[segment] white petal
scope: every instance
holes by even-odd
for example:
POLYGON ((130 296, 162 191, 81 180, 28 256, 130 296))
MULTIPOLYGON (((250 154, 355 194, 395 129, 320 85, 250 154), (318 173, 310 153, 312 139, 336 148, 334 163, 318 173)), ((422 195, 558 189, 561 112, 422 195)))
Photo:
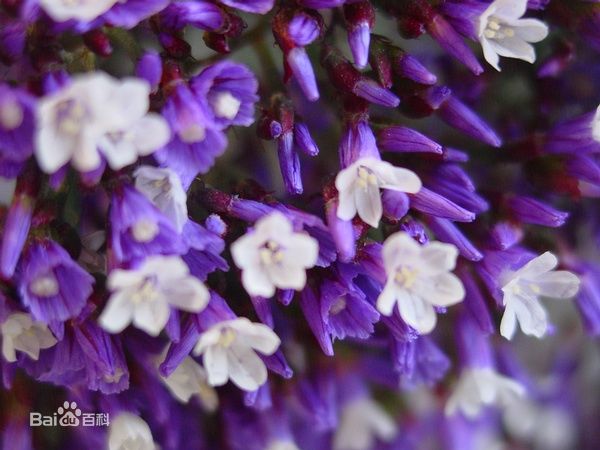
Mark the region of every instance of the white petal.
POLYGON ((203 332, 200 336, 193 350, 194 355, 199 355, 205 352, 209 347, 217 345, 220 339, 221 334, 222 324, 218 324, 203 332))
POLYGON ((418 193, 422 186, 420 178, 412 171, 404 168, 396 167, 387 162, 374 159, 366 166, 374 172, 378 179, 380 188, 409 193, 418 193))
POLYGON ((375 185, 370 184, 365 188, 357 187, 354 191, 355 203, 358 215, 364 222, 375 228, 377 228, 382 215, 382 203, 379 188, 375 185))
POLYGON ((388 237, 384 243, 382 253, 385 268, 388 276, 395 276, 395 273, 399 266, 407 264, 412 266, 414 264, 420 259, 421 247, 408 233, 402 232, 396 232, 388 237))
POLYGON ((170 129, 166 121, 161 115, 154 113, 149 113, 135 124, 133 132, 134 134, 133 141, 139 155, 142 156, 148 155, 159 149, 168 143, 171 136, 170 129))
POLYGON ((98 146, 112 170, 118 170, 134 163, 138 158, 137 150, 132 142, 126 138, 122 138, 115 141, 105 136, 98 141, 98 146))
POLYGON ((377 308, 379 312, 386 316, 392 315, 394 307, 396 303, 396 291, 397 289, 394 279, 389 279, 384 288, 380 294, 377 300, 377 308))
POLYGON ((484 57, 488 63, 498 71, 501 71, 499 64, 499 55, 492 46, 487 38, 481 38, 480 41, 483 51, 484 57))
POLYGON ((92 171, 100 167, 101 159, 97 146, 98 137, 84 129, 81 133, 76 143, 77 146, 71 157, 71 164, 77 171, 84 172, 92 171))
POLYGON ((269 298, 273 296, 275 292, 275 287, 267 273, 262 266, 256 265, 258 266, 245 268, 242 272, 242 283, 246 291, 253 296, 259 296, 269 298))
POLYGON ((69 162, 76 147, 76 142, 72 139, 65 137, 50 125, 46 125, 39 129, 35 137, 35 153, 38 164, 43 171, 50 174, 55 172, 60 168, 69 162))
POLYGON ((189 276, 170 283, 167 289, 163 288, 165 296, 170 304, 175 307, 182 310, 192 312, 200 312, 205 308, 209 301, 210 295, 208 290, 204 284, 193 276, 189 276))
POLYGON ((306 284, 307 277, 305 269, 303 267, 293 266, 288 266, 280 264, 265 266, 265 270, 270 280, 275 287, 282 289, 288 289, 301 290, 306 284))
POLYGON ((178 256, 171 256, 155 255, 147 258, 140 269, 141 272, 148 276, 156 277, 159 284, 163 284, 168 285, 181 279, 186 278, 189 273, 189 268, 183 259, 178 256))
POLYGON ((505 21, 511 21, 517 19, 521 17, 525 14, 527 7, 527 0, 495 0, 492 4, 494 10, 493 15, 505 21))
POLYGON ((167 302, 158 299, 151 301, 145 301, 138 305, 135 309, 133 317, 133 322, 136 327, 143 330, 152 336, 156 336, 160 333, 167 323, 169 318, 170 310, 167 302))
POLYGON ((536 58, 535 51, 532 45, 526 42, 518 36, 509 38, 505 38, 501 40, 490 40, 488 41, 490 45, 497 54, 501 56, 520 59, 530 63, 534 63, 536 58))
POLYGON ((266 325, 259 323, 251 323, 248 319, 242 318, 231 322, 230 327, 239 333, 239 339, 245 344, 266 355, 270 355, 274 353, 282 342, 274 331, 266 325))
POLYGON ((286 240, 288 241, 281 243, 284 247, 284 258, 283 263, 286 265, 294 265, 306 268, 310 268, 314 266, 318 258, 319 248, 318 241, 314 238, 306 234, 300 233, 295 233, 286 240))
POLYGON ((229 376, 232 382, 242 389, 248 391, 254 391, 267 381, 267 370, 264 363, 251 348, 237 342, 235 342, 229 349, 227 353, 227 359, 229 367, 229 376))
POLYGON ((204 367, 208 376, 208 383, 212 386, 220 386, 226 384, 229 377, 228 357, 227 350, 219 345, 215 345, 208 347, 204 353, 203 360, 204 367))
POLYGON ((573 297, 579 291, 580 279, 574 274, 567 271, 553 271, 544 273, 535 278, 534 282, 536 287, 539 288, 539 295, 552 298, 565 299, 573 297))
POLYGON ((336 188, 340 194, 347 191, 351 190, 358 176, 358 168, 361 163, 361 159, 342 170, 336 175, 335 184, 336 188))
POLYGON ((119 333, 128 326, 132 319, 134 308, 130 300, 130 292, 126 291, 118 291, 109 298, 108 303, 99 318, 100 327, 111 333, 119 333))
POLYGON ((125 288, 138 286, 142 282, 144 278, 144 274, 138 272, 138 271, 119 269, 113 269, 110 273, 107 279, 107 285, 108 289, 112 291, 125 289, 125 288))
POLYGON ((241 269, 253 267, 260 265, 259 247, 263 245, 263 243, 253 232, 249 232, 239 238, 231 245, 230 249, 235 265, 241 269))
POLYGON ((415 291, 428 302, 436 306, 445 307, 453 305, 460 302, 464 299, 465 293, 464 287, 460 279, 455 275, 451 273, 442 273, 435 276, 420 280, 418 288, 415 285, 415 291))
POLYGON ((263 217, 256 222, 254 230, 258 239, 264 242, 264 241, 272 239, 279 240, 275 238, 284 239, 293 232, 292 224, 288 218, 279 212, 273 212, 263 217))
POLYGON ((501 320, 500 329, 500 333, 505 339, 511 340, 516 332, 517 318, 515 310, 512 301, 507 301, 505 310, 503 316, 501 320))
POLYGON ((526 297, 522 295, 516 295, 511 298, 516 316, 523 333, 540 338, 546 334, 548 326, 546 311, 536 297, 526 297))
POLYGON ((2 340, 2 352, 5 359, 9 362, 15 362, 16 360, 16 352, 11 338, 4 336, 2 340))
POLYGON ((537 42, 541 41, 547 37, 548 33, 548 26, 544 23, 536 19, 521 19, 511 24, 514 28, 516 34, 522 39, 528 42, 537 42))
POLYGON ((438 242, 431 242, 424 246, 421 251, 421 269, 426 271, 427 274, 435 275, 453 270, 456 264, 456 260, 458 256, 458 250, 455 245, 438 242))
POLYGON ((558 260, 555 255, 550 252, 545 252, 545 253, 534 258, 517 271, 515 275, 516 279, 517 277, 531 280, 535 280, 538 276, 555 268, 558 264, 558 260))
POLYGON ((426 334, 430 332, 434 329, 437 320, 435 311, 432 305, 416 295, 410 294, 409 292, 402 290, 397 291, 399 313, 403 320, 421 334, 426 334))
POLYGON ((356 216, 357 210, 355 200, 355 188, 353 187, 347 190, 339 191, 339 197, 338 204, 336 212, 337 217, 342 220, 351 220, 356 216))

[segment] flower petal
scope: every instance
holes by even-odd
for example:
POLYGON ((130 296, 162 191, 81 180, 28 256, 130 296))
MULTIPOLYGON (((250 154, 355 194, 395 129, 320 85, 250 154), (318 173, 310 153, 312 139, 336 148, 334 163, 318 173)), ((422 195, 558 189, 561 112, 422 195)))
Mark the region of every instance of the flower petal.
POLYGON ((539 290, 539 295, 552 298, 565 299, 573 297, 579 291, 580 279, 574 274, 567 271, 552 271, 539 275, 535 280, 535 285, 539 290))
POLYGON ((456 260, 458 256, 458 250, 455 245, 438 242, 431 242, 423 247, 421 251, 421 268, 426 271, 427 274, 434 275, 453 270, 456 264, 456 260))
POLYGON ((99 318, 99 322, 102 328, 111 333, 117 333, 125 329, 132 319, 134 308, 130 300, 130 292, 126 291, 120 291, 114 294, 109 298, 107 306, 104 309, 99 318))
POLYGON ((203 364, 208 376, 208 383, 212 386, 220 386, 226 384, 229 378, 228 351, 219 345, 212 345, 205 349, 203 360, 203 364))
POLYGON ((432 305, 420 297, 404 290, 400 290, 396 293, 398 300, 398 306, 400 314, 403 320, 421 334, 426 334, 430 332, 434 329, 437 320, 435 311, 432 305))
POLYGON ((377 186, 369 184, 366 188, 361 188, 359 187, 354 190, 355 204, 359 217, 366 223, 375 228, 377 228, 382 215, 382 204, 379 189, 377 186))
POLYGON ((267 381, 267 370, 265 364, 256 354, 252 349, 244 344, 234 343, 229 349, 227 353, 227 359, 229 367, 229 376, 232 382, 242 389, 248 391, 254 391, 267 381))

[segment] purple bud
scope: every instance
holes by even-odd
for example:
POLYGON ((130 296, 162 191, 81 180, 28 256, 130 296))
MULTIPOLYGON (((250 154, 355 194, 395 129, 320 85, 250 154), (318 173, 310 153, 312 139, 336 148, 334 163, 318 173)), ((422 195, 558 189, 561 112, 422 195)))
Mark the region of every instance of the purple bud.
POLYGON ((437 238, 442 241, 453 244, 459 249, 460 255, 471 261, 478 261, 482 259, 483 255, 459 229, 449 220, 436 217, 432 217, 429 223, 429 226, 436 235, 437 238))
POLYGON ((204 30, 213 31, 217 31, 224 26, 225 19, 223 13, 219 7, 215 4, 203 1, 181 1, 171 4, 161 12, 161 20, 163 25, 169 28, 177 30, 183 29, 185 26, 190 25, 204 30))
POLYGON ((381 148, 388 151, 403 153, 420 152, 442 154, 442 146, 438 144, 424 135, 412 129, 402 126, 392 126, 382 130, 379 134, 378 143, 381 148))
POLYGON ((309 101, 316 101, 319 97, 319 93, 316 82, 315 76, 311 62, 304 48, 297 47, 290 50, 286 56, 286 60, 291 70, 299 84, 303 92, 309 101))
POLYGON ((451 55, 464 64, 476 75, 482 74, 483 69, 472 51, 465 43, 461 37, 447 21, 440 15, 435 15, 431 21, 427 25, 427 30, 438 43, 443 48, 451 55))
POLYGON ((507 205, 510 211, 519 221, 530 224, 534 224, 552 227, 559 227, 564 224, 569 215, 567 212, 560 211, 542 202, 532 198, 523 196, 514 196, 507 200, 507 205))
POLYGON ((475 214, 461 207, 444 197, 426 188, 422 188, 417 194, 409 194, 411 205, 412 208, 424 213, 439 217, 461 222, 470 222, 475 220, 475 214))
POLYGON ((574 154, 569 157, 565 164, 567 174, 584 181, 594 184, 600 184, 600 166, 594 158, 586 155, 574 154))
POLYGON ((444 161, 453 162, 457 162, 461 163, 469 161, 469 156, 466 152, 456 149, 452 148, 444 147, 443 152, 443 157, 444 161))
POLYGON ((524 234, 522 228, 515 224, 508 222, 498 222, 493 228, 491 232, 491 240, 494 247, 499 250, 505 250, 520 242, 524 234))
POLYGON ((137 63, 135 71, 137 77, 144 79, 150 84, 152 92, 157 90, 162 77, 162 62, 158 53, 150 51, 144 54, 137 63))
POLYGON ((366 157, 380 159, 380 155, 373 132, 367 122, 362 120, 354 124, 349 123, 341 139, 339 149, 340 164, 342 168, 347 167, 357 160, 366 157))
POLYGON ((490 126, 485 122, 474 112, 462 102, 451 95, 439 108, 438 111, 443 120, 455 128, 474 138, 486 143, 494 147, 501 147, 502 141, 490 126))
POLYGON ((297 2, 303 6, 315 9, 319 9, 334 8, 340 6, 344 4, 345 0, 300 0, 297 2))
POLYGON ((597 270, 589 270, 581 276, 581 286, 578 294, 575 299, 576 305, 582 318, 586 330, 590 335, 595 336, 600 335, 600 272, 597 270))
POLYGON ((6 219, 3 225, 2 236, 2 240, 0 250, 0 275, 6 279, 10 279, 13 275, 29 232, 33 212, 34 202, 34 198, 24 193, 16 193, 7 214, 6 219))
POLYGON ((340 219, 337 216, 337 210, 338 204, 337 199, 333 199, 326 203, 326 218, 328 227, 335 244, 340 260, 346 262, 350 261, 354 258, 356 251, 356 239, 352 222, 340 219))
POLYGON ((294 125, 294 144, 302 151, 309 156, 315 156, 319 154, 319 149, 314 141, 311 136, 307 126, 304 124, 297 121, 294 125))
POLYGON ((364 78, 358 81, 353 87, 352 92, 356 95, 370 102, 383 106, 394 108, 400 104, 400 99, 389 90, 382 87, 379 84, 372 80, 364 78))
POLYGON ((596 112, 594 111, 582 115, 565 121, 558 124, 547 134, 544 144, 544 151, 551 153, 565 153, 569 154, 596 153, 600 152, 600 142, 593 137, 593 124, 596 112))
POLYGON ((429 237, 426 230, 424 225, 419 221, 415 220, 411 218, 406 219, 400 226, 400 230, 407 233, 414 239, 418 242, 423 245, 429 243, 429 237))
POLYGON ((279 164, 285 186, 288 193, 293 194, 299 194, 303 192, 303 186, 301 176, 300 162, 298 154, 294 151, 293 144, 293 132, 287 132, 280 137, 277 142, 279 164))
POLYGON ((400 220, 407 214, 410 206, 410 202, 408 197, 405 193, 391 190, 384 190, 382 194, 383 211, 386 217, 393 220, 400 220))
POLYGON ((493 366, 493 358, 492 351, 488 336, 481 329, 471 316, 463 312, 458 318, 456 328, 456 344, 458 348, 459 358, 463 367, 484 368, 493 366))
POLYGON ((349 44, 356 66, 362 69, 366 66, 368 62, 370 39, 370 28, 367 23, 363 23, 348 32, 348 38, 349 44))
POLYGON ((294 16, 290 21, 288 25, 288 35, 295 45, 300 46, 304 46, 308 45, 318 38, 320 31, 320 27, 318 22, 315 18, 308 14, 300 13, 294 16))
POLYGON ((428 85, 434 85, 437 81, 437 77, 427 69, 414 57, 410 55, 404 54, 402 58, 398 58, 394 68, 399 75, 421 84, 428 85))
POLYGON ((471 315, 471 317, 479 326, 482 332, 489 334, 493 334, 495 331, 494 323, 491 316, 484 296, 479 288, 475 279, 467 269, 463 266, 457 270, 459 276, 462 281, 465 288, 465 295, 464 304, 471 315))

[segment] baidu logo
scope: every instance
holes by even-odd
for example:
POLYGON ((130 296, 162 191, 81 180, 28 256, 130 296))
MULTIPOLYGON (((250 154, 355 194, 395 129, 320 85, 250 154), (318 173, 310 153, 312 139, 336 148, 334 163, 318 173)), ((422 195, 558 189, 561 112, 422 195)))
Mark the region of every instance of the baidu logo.
POLYGON ((58 426, 63 427, 90 426, 109 426, 109 413, 83 413, 75 401, 70 402, 66 401, 59 407, 56 412, 51 415, 46 415, 36 412, 30 412, 30 427, 54 427, 58 426))

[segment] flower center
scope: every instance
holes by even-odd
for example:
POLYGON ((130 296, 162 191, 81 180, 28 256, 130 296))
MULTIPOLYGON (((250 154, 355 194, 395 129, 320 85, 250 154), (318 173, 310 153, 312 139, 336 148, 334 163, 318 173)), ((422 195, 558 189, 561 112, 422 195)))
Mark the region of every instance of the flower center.
POLYGON ((501 40, 505 38, 509 38, 515 35, 514 29, 504 24, 498 19, 492 16, 488 21, 486 28, 484 31, 484 36, 489 39, 501 40))
POLYGON ((236 339, 237 335, 235 331, 229 328, 225 328, 221 330, 220 335, 218 342, 219 345, 225 348, 229 348, 233 343, 236 339))
POLYGON ((55 118, 58 130, 62 133, 70 135, 77 135, 81 129, 82 123, 87 116, 88 115, 85 107, 80 103, 71 99, 62 102, 56 105, 55 118))
POLYGON ((211 100, 211 104, 217 117, 229 119, 234 119, 238 113, 242 102, 235 97, 228 91, 224 91, 222 92, 218 92, 211 100))
POLYGON ((346 299, 343 297, 339 297, 339 298, 335 300, 331 307, 329 311, 330 315, 336 315, 340 313, 344 310, 346 309, 347 303, 346 299))
POLYGON ((57 281, 53 274, 47 274, 37 278, 30 283, 29 288, 31 292, 35 295, 39 297, 51 297, 57 295, 59 292, 59 286, 57 281))
POLYGON ((283 250, 279 244, 273 240, 269 240, 259 251, 260 258, 261 262, 265 265, 271 265, 276 264, 281 262, 284 256, 283 250))
POLYGON ((20 126, 23 120, 24 114, 23 109, 18 102, 13 99, 9 99, 0 105, 0 125, 6 130, 13 130, 20 126))
POLYGON ((179 130, 178 134, 181 140, 186 143, 191 143, 200 142, 204 140, 206 136, 206 131, 204 127, 196 123, 192 123, 183 129, 179 130))
POLYGON ((378 187, 378 180, 374 173, 369 169, 364 166, 359 166, 357 173, 358 177, 356 182, 361 189, 366 189, 370 186, 374 186, 378 187))
POLYGON ((131 300, 134 304, 138 304, 146 302, 153 302, 161 298, 160 292, 156 289, 156 283, 154 278, 146 278, 138 290, 131 296, 131 300))
POLYGON ((414 269, 410 268, 406 266, 401 266, 396 272, 394 279, 396 283, 405 288, 410 289, 414 284, 417 278, 418 271, 414 269))
POLYGON ((134 224, 132 228, 132 234, 134 238, 137 242, 143 243, 147 243, 153 240, 159 233, 159 227, 156 222, 150 221, 151 220, 142 219, 134 224))

